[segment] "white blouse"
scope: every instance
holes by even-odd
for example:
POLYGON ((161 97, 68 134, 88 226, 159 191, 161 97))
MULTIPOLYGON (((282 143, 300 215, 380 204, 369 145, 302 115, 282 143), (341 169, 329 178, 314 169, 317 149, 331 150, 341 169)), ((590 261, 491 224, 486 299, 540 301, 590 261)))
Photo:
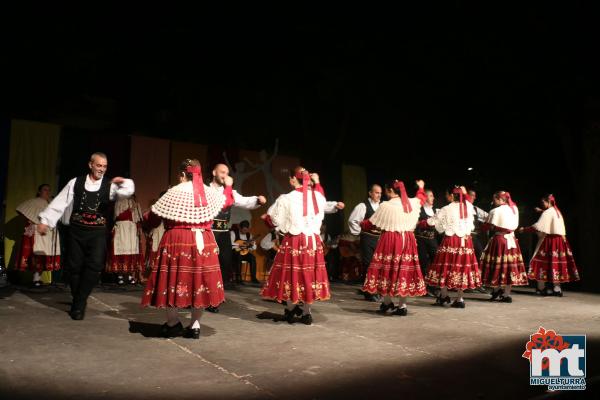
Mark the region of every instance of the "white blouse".
POLYGON ((410 198, 409 200, 412 211, 408 213, 404 212, 403 206, 400 198, 398 197, 382 203, 371 217, 370 222, 384 231, 404 232, 405 231, 414 231, 420 215, 421 201, 417 198, 410 198))
POLYGON ((320 230, 324 215, 326 200, 324 196, 319 192, 315 192, 318 208, 318 214, 314 213, 312 194, 308 192, 307 212, 307 216, 303 216, 303 195, 301 191, 294 190, 286 194, 281 195, 269 209, 267 213, 271 218, 271 220, 278 230, 284 233, 288 233, 294 235, 304 234, 308 236, 320 234, 320 230))
POLYGON ((563 216, 559 214, 557 210, 553 207, 551 207, 542 212, 539 219, 533 226, 537 231, 547 234, 554 234, 564 236, 566 235, 566 230, 563 216))
POLYGON ((490 211, 487 218, 485 222, 495 226, 501 228, 514 231, 518 228, 519 224, 519 214, 518 210, 516 206, 514 206, 514 210, 508 205, 504 204, 500 206, 495 208, 490 211))
POLYGON ((447 236, 451 236, 455 235, 459 237, 469 236, 474 228, 474 209, 472 204, 467 201, 467 217, 462 219, 460 217, 460 203, 456 202, 451 203, 441 208, 435 216, 428 219, 427 222, 429 225, 434 226, 439 233, 443 233, 447 236))

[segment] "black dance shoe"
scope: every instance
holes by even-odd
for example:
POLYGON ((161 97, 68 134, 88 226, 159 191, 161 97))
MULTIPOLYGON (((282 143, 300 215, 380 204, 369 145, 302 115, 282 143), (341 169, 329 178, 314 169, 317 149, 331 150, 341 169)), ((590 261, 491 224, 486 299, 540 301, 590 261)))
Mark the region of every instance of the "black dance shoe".
POLYGON ((398 307, 392 314, 392 315, 403 316, 407 316, 407 307, 398 307))
POLYGON ((172 326, 172 327, 167 324, 169 323, 164 323, 161 327, 160 332, 160 336, 166 338, 170 338, 174 337, 181 336, 183 332, 183 327, 180 321, 176 325, 172 326))
POLYGON ((536 295, 544 297, 547 296, 547 293, 545 289, 544 290, 536 289, 535 294, 536 292, 536 295))
POLYGON ((85 316, 85 309, 74 309, 70 311, 70 317, 74 320, 83 320, 85 316))
POLYGON ((466 302, 462 301, 455 300, 451 305, 452 308, 459 308, 464 309, 465 307, 465 303, 466 302))
POLYGON ((505 296, 503 295, 501 296, 499 301, 505 303, 512 303, 512 297, 510 296, 505 296))
POLYGON ((446 304, 450 304, 451 300, 449 296, 444 297, 444 298, 440 295, 436 298, 436 302, 433 304, 439 306, 443 306, 446 304))
POLYGON ((291 324, 294 322, 294 317, 302 315, 302 309, 297 304, 292 310, 284 309, 284 320, 291 324))
POLYGON ((74 301, 72 305, 69 313, 70 317, 74 320, 83 320, 85 316, 86 306, 87 306, 86 302, 74 301))
POLYGON ((497 291, 493 291, 491 295, 490 301, 493 301, 498 299, 499 297, 501 300, 503 293, 504 293, 502 289, 498 289, 497 291))
POLYGON ((219 313, 219 309, 218 307, 208 306, 205 310, 212 313, 219 313))
POLYGON ((560 291, 553 291, 552 296, 559 297, 563 297, 563 293, 561 289, 560 291))
POLYGON ((395 307, 393 303, 394 302, 388 303, 390 304, 381 303, 379 310, 380 313, 385 313, 389 310, 393 310, 395 307))
POLYGON ((186 338, 195 339, 199 339, 200 337, 200 328, 192 328, 191 326, 187 328, 186 329, 185 336, 186 338))
POLYGON ((311 325, 313 321, 312 316, 311 314, 305 314, 307 315, 302 315, 300 322, 301 322, 306 325, 311 325))

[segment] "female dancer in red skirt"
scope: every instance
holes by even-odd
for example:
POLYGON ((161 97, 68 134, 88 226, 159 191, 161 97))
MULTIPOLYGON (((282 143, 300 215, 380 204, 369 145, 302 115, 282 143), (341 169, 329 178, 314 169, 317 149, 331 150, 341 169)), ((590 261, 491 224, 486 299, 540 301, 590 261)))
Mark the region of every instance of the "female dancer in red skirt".
POLYGON ((126 282, 130 284, 135 284, 142 268, 143 254, 141 244, 141 236, 140 232, 141 228, 142 214, 139 204, 135 199, 135 195, 130 198, 119 199, 115 202, 114 211, 115 224, 112 231, 112 238, 109 249, 106 272, 115 274, 119 285, 124 285, 126 282))
POLYGON ((464 187, 452 187, 447 192, 447 199, 451 203, 444 207, 433 217, 426 220, 427 224, 435 227, 437 231, 445 234, 434 259, 430 266, 425 281, 428 285, 441 287, 440 293, 435 304, 442 306, 449 303, 448 289, 456 289, 458 294, 451 307, 458 308, 465 308, 465 303, 463 297, 463 291, 481 286, 481 278, 470 234, 474 227, 474 210, 464 187))
POLYGON ((510 295, 512 286, 528 286, 528 280, 519 243, 514 234, 514 230, 518 228, 519 214, 517 206, 513 201, 509 193, 504 191, 494 193, 493 200, 495 208, 491 210, 486 221, 481 228, 482 232, 491 230, 493 234, 483 252, 481 259, 482 280, 485 285, 492 286, 493 290, 491 300, 498 299, 502 302, 511 303, 512 299, 510 295))
POLYGON ((58 231, 50 228, 47 235, 40 235, 36 229, 36 225, 39 221, 39 214, 47 207, 50 200, 51 190, 50 185, 46 184, 41 184, 38 188, 36 197, 19 204, 16 209, 18 213, 26 218, 27 222, 20 245, 17 251, 16 262, 16 269, 23 271, 29 270, 33 272, 33 286, 38 287, 42 286, 41 273, 45 271, 55 271, 60 269, 60 243, 58 231))
POLYGON ((263 217, 266 223, 284 235, 279 249, 274 259, 268 280, 260 292, 263 297, 286 303, 284 318, 291 324, 296 316, 302 315, 301 322, 308 325, 312 324, 311 305, 314 301, 330 299, 329 282, 320 234, 320 229, 326 205, 326 200, 317 174, 311 174, 300 166, 292 171, 289 182, 295 190, 280 196, 263 217), (302 309, 298 304, 303 304, 302 309))
POLYGON ((426 289, 419 263, 416 239, 413 232, 418 222, 421 207, 425 200, 424 184, 422 180, 416 181, 419 189, 415 198, 408 198, 403 182, 397 180, 385 186, 386 195, 390 201, 382 203, 370 219, 364 221, 360 224, 363 229, 370 230, 376 227, 382 231, 366 276, 363 291, 372 294, 378 294, 384 297, 380 309, 382 313, 392 309, 394 315, 407 316, 406 298, 426 295, 426 289), (392 297, 400 297, 399 306, 395 311, 392 297))
POLYGON ((223 283, 218 258, 218 248, 211 230, 212 220, 221 210, 233 204, 231 176, 225 179, 226 187, 223 194, 202 183, 200 163, 196 160, 186 159, 180 166, 180 184, 168 190, 152 207, 145 217, 150 226, 158 226, 162 219, 166 230, 159 245, 158 254, 152 265, 151 271, 142 300, 142 306, 151 306, 167 309, 167 322, 161 327, 161 334, 165 337, 173 337, 183 334, 183 328, 178 316, 177 308, 192 308, 191 321, 186 333, 188 337, 198 339, 200 334, 200 320, 202 309, 211 306, 215 307, 224 301, 223 283))
POLYGON ((575 263, 569 243, 566 237, 566 231, 563 217, 557 206, 554 195, 550 194, 541 199, 543 209, 535 209, 542 212, 538 221, 530 227, 520 229, 520 231, 537 232, 539 239, 531 261, 528 275, 529 279, 537 280, 537 293, 541 295, 553 295, 562 297, 561 283, 571 282, 580 280, 578 268, 575 263), (546 283, 553 284, 554 288, 546 287, 546 283))

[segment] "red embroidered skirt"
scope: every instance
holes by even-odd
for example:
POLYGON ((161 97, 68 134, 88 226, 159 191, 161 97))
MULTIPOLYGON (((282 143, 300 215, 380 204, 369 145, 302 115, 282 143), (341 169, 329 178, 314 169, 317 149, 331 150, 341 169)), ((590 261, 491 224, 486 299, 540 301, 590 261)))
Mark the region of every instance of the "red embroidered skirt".
POLYGON ((490 240, 481 257, 482 283, 491 286, 509 285, 522 286, 528 285, 528 279, 520 247, 517 239, 515 237, 516 248, 508 249, 507 241, 503 234, 495 234, 490 240))
POLYGON ((571 249, 567 239, 559 235, 546 235, 537 252, 531 261, 528 275, 530 279, 544 282, 561 283, 576 281, 580 280, 578 269, 575 263, 571 249))
POLYGON ((435 257, 429 268, 425 281, 428 285, 451 289, 456 289, 460 290, 471 289, 481 286, 481 278, 475 253, 473 247, 471 236, 464 236, 464 246, 460 237, 454 235, 452 236, 445 236, 439 246, 435 257))
POLYGON ((49 256, 45 255, 37 255, 33 253, 34 245, 34 236, 23 235, 20 245, 17 252, 15 267, 17 270, 24 271, 28 270, 33 272, 54 271, 60 270, 60 255, 49 256))
POLYGON ((263 287, 260 293, 262 297, 286 302, 311 304, 315 301, 328 300, 330 296, 329 282, 324 258, 322 241, 318 235, 307 238, 304 234, 296 235, 286 234, 275 257, 268 280, 263 287))
POLYGON ((210 306, 217 306, 225 300, 224 291, 218 257, 218 247, 211 231, 202 232, 204 243, 202 254, 198 251, 195 238, 195 233, 191 229, 175 228, 166 231, 160 245, 156 259, 153 261, 151 270, 141 302, 142 306, 152 306, 161 308, 168 307, 187 308, 185 307, 204 308, 210 306))
MULTIPOLYGON (((113 241, 112 239, 106 267, 106 272, 111 273, 116 273, 133 274, 142 270, 142 262, 143 258, 142 254, 114 255, 114 232, 112 233, 113 241)), ((141 242, 138 248, 141 249, 141 242)))
POLYGON ((413 232, 384 232, 379 239, 371 262, 368 268, 363 290, 373 294, 406 297, 422 296, 426 294, 426 289, 419 263, 416 239, 413 232))

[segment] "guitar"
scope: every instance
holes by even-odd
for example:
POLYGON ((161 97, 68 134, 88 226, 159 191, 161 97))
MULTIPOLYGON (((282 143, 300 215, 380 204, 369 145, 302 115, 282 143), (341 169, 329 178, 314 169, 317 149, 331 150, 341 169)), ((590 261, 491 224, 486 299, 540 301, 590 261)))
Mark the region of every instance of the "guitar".
POLYGON ((255 242, 256 237, 253 237, 249 240, 244 240, 240 239, 235 241, 234 243, 238 246, 235 250, 237 252, 241 255, 246 255, 252 250, 250 250, 253 246, 255 242))

